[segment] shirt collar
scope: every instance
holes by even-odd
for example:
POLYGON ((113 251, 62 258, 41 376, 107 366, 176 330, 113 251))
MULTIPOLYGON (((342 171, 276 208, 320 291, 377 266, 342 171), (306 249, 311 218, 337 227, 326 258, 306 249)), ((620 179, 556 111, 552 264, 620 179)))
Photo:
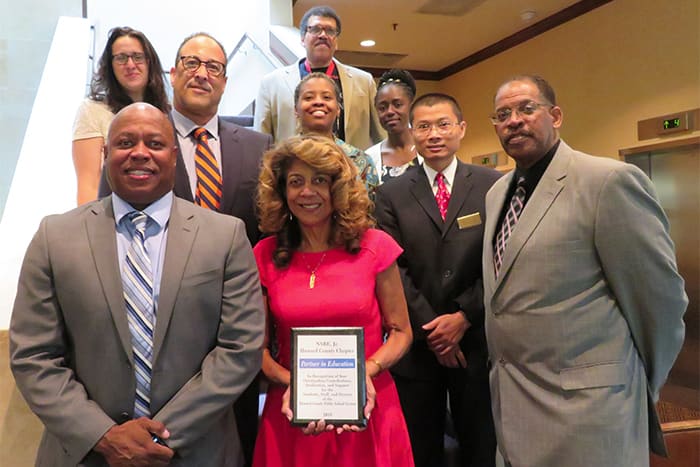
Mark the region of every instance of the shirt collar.
MULTIPOLYGON (((450 163, 442 172, 443 175, 448 186, 452 186, 454 181, 457 165, 457 159, 456 154, 450 163)), ((433 187, 435 183, 435 178, 438 172, 433 169, 424 162, 423 163, 423 168, 430 183, 433 187)))
MULTIPOLYGON (((152 203, 142 211, 158 224, 159 229, 163 229, 168 223, 173 201, 173 193, 171 190, 159 199, 152 203)), ((123 217, 136 210, 129 203, 125 201, 116 194, 112 193, 112 199, 115 222, 119 225, 123 217)))
MULTIPOLYGON (((172 119, 176 131, 181 138, 188 138, 192 132, 201 126, 196 124, 173 108, 172 110, 172 119)), ((218 116, 216 115, 203 126, 208 132, 211 139, 219 140, 218 125, 218 116)))
POLYGON ((532 193, 538 184, 543 175, 553 158, 560 144, 561 139, 557 141, 544 156, 528 169, 517 168, 513 179, 516 181, 521 177, 525 177, 525 187, 528 194, 532 193))

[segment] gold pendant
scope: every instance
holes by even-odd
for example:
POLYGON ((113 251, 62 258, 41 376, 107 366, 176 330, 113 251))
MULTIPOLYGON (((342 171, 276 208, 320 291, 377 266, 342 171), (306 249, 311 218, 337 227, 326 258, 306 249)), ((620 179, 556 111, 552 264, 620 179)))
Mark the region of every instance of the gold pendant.
POLYGON ((309 289, 313 289, 315 285, 315 281, 316 275, 315 277, 315 272, 312 272, 310 276, 309 283, 309 289))

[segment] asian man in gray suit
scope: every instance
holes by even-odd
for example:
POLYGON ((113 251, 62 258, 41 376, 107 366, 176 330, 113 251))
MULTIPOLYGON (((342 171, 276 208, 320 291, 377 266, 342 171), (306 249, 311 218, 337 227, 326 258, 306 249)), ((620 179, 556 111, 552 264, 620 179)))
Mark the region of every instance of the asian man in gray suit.
POLYGON ((35 462, 40 466, 195 465, 238 467, 243 461, 232 405, 260 370, 264 327, 264 312, 256 266, 242 220, 207 210, 173 196, 177 152, 171 124, 165 114, 148 104, 138 102, 123 109, 112 122, 106 147, 106 171, 114 194, 61 215, 45 217, 26 253, 10 325, 10 363, 19 390, 46 427, 35 462))
POLYGON ((499 449, 507 464, 513 467, 640 467, 649 465, 649 448, 663 454, 665 450, 654 403, 684 340, 683 316, 687 305, 684 283, 677 270, 673 244, 669 236, 668 222, 649 179, 637 167, 608 158, 596 157, 571 149, 558 135, 564 117, 551 86, 542 77, 526 75, 507 80, 497 91, 492 121, 503 148, 516 162, 516 169, 496 183, 486 196, 486 220, 483 254, 484 299, 486 310, 486 330, 491 362, 490 383, 499 449))

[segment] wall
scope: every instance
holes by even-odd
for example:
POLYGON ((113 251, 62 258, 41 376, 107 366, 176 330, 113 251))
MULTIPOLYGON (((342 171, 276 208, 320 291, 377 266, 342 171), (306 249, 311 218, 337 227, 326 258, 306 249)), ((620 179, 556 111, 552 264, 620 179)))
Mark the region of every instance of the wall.
POLYGON ((20 9, 14 0, 0 0, 0 68, 0 156, 0 217, 2 216, 10 185, 23 140, 26 126, 53 35, 58 15, 81 16, 81 0, 22 0, 20 9))
MULTIPOLYGON (((659 115, 700 107, 700 3, 696 0, 677 0, 671 3, 654 0, 615 0, 544 34, 441 81, 441 90, 454 95, 463 107, 468 128, 460 153, 462 159, 469 161, 472 156, 501 150, 492 126, 487 117, 493 110, 493 97, 497 87, 507 77, 517 73, 530 72, 542 75, 553 85, 564 114, 562 136, 572 147, 595 154, 616 157, 619 149, 653 143, 660 140, 638 141, 636 135, 637 121, 659 115)), ((673 138, 688 137, 687 132, 673 138)))

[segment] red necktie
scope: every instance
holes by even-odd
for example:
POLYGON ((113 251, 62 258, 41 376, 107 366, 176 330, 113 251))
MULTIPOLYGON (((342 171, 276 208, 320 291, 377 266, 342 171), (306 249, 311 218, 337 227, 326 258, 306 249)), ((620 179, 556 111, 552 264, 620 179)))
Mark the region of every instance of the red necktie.
POLYGON ((445 182, 445 178, 442 173, 438 173, 435 178, 437 185, 437 191, 435 197, 439 210, 442 219, 445 220, 446 215, 450 198, 450 193, 447 189, 445 182))
POLYGON ((195 197, 195 203, 203 207, 216 211, 220 208, 222 192, 222 179, 216 159, 208 143, 208 133, 205 128, 201 127, 194 130, 194 136, 197 140, 195 156, 195 168, 197 176, 197 181, 195 197))

